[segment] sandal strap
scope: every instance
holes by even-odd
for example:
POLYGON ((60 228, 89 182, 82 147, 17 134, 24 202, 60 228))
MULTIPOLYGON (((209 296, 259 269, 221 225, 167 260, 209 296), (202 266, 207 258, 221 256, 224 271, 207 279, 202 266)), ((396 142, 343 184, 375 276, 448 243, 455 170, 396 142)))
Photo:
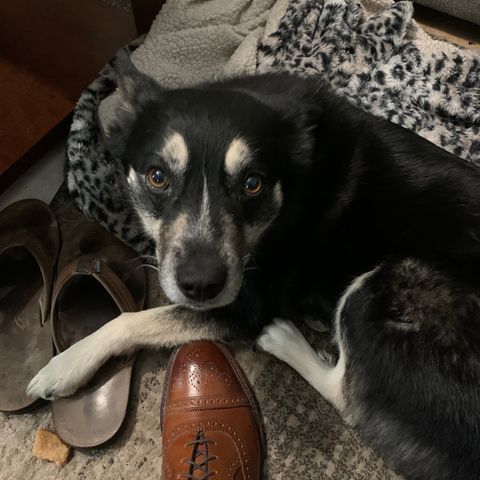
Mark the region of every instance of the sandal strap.
POLYGON ((58 351, 62 350, 58 344, 55 332, 55 311, 59 297, 62 291, 73 277, 80 275, 85 275, 94 277, 105 289, 110 295, 117 305, 121 312, 129 312, 138 311, 138 307, 134 299, 132 294, 124 282, 110 266, 103 260, 93 255, 83 255, 72 261, 65 266, 58 275, 53 290, 51 306, 52 328, 52 334, 55 345, 58 351))

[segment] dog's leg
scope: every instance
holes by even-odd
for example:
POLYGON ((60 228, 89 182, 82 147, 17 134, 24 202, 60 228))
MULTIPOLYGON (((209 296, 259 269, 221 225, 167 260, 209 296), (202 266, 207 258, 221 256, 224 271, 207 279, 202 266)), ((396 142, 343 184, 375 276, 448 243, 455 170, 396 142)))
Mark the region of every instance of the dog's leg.
POLYGON ((335 342, 338 347, 339 353, 339 361, 332 367, 330 363, 332 357, 322 352, 316 353, 298 329, 291 322, 277 318, 272 325, 267 326, 257 340, 257 344, 264 350, 286 362, 308 381, 321 395, 342 413, 345 409, 345 398, 343 394, 343 386, 347 361, 346 360, 347 355, 344 340, 342 336, 342 325, 343 311, 350 295, 362 288, 367 280, 379 269, 376 268, 358 277, 353 281, 339 301, 336 309, 335 332, 335 342))
POLYGON ((309 382, 322 396, 340 411, 344 409, 344 402, 342 390, 343 379, 345 370, 345 361, 342 349, 340 349, 340 358, 336 365, 332 367, 325 363, 321 357, 316 353, 299 330, 290 321, 275 319, 271 325, 267 326, 257 340, 259 347, 287 363, 309 382))
POLYGON ((26 389, 29 395, 50 399, 71 395, 88 381, 105 362, 113 356, 133 353, 137 349, 145 347, 172 347, 190 341, 198 339, 222 339, 228 335, 228 330, 212 323, 203 318, 209 312, 196 312, 177 306, 166 306, 138 312, 124 313, 87 337, 76 343, 66 350, 53 358, 32 380, 26 389))

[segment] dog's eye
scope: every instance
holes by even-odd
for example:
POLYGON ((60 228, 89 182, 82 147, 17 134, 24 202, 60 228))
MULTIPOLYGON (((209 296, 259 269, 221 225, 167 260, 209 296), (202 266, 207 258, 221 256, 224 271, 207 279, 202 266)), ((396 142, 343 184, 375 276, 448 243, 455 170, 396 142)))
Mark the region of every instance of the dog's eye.
POLYGON ((257 175, 249 175, 245 180, 243 188, 244 193, 248 196, 253 197, 258 195, 262 192, 263 186, 261 177, 257 175))
POLYGON ((147 172, 146 177, 148 184, 153 188, 159 190, 166 190, 169 185, 169 181, 166 175, 162 171, 161 169, 157 168, 152 168, 147 172))

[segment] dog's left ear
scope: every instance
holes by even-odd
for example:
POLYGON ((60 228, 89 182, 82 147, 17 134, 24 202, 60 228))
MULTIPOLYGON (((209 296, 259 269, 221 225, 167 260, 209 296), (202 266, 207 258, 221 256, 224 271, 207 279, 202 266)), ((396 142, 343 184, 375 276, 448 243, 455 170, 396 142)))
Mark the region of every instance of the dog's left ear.
POLYGON ((119 96, 116 103, 115 109, 114 120, 104 131, 104 143, 108 152, 121 161, 130 133, 139 114, 149 102, 155 102, 161 100, 163 90, 159 84, 152 78, 140 72, 132 62, 129 55, 125 50, 121 50, 116 56, 113 62, 112 66, 116 76, 119 96))

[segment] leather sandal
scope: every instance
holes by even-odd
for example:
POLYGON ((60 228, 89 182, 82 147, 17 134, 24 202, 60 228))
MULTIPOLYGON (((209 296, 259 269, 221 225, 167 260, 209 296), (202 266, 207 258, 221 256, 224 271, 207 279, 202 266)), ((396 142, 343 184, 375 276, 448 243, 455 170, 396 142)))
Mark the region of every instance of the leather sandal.
POLYGON ((11 205, 0 213, 0 385, 0 411, 7 413, 22 413, 37 405, 40 400, 27 396, 26 388, 30 380, 52 357, 54 352, 50 329, 46 323, 48 318, 55 265, 57 260, 60 243, 59 229, 55 216, 46 204, 38 200, 22 200, 11 205))
MULTIPOLYGON (((146 280, 138 254, 97 224, 89 224, 76 229, 64 243, 59 259, 58 276, 53 290, 51 315, 53 338, 57 351, 62 352, 73 344, 97 330, 123 312, 139 310, 143 308, 146 291, 146 280)), ((127 409, 134 357, 112 359, 104 365, 88 385, 69 398, 52 401, 53 421, 56 432, 65 442, 75 447, 93 447, 105 443, 115 435, 123 423, 127 409)))

